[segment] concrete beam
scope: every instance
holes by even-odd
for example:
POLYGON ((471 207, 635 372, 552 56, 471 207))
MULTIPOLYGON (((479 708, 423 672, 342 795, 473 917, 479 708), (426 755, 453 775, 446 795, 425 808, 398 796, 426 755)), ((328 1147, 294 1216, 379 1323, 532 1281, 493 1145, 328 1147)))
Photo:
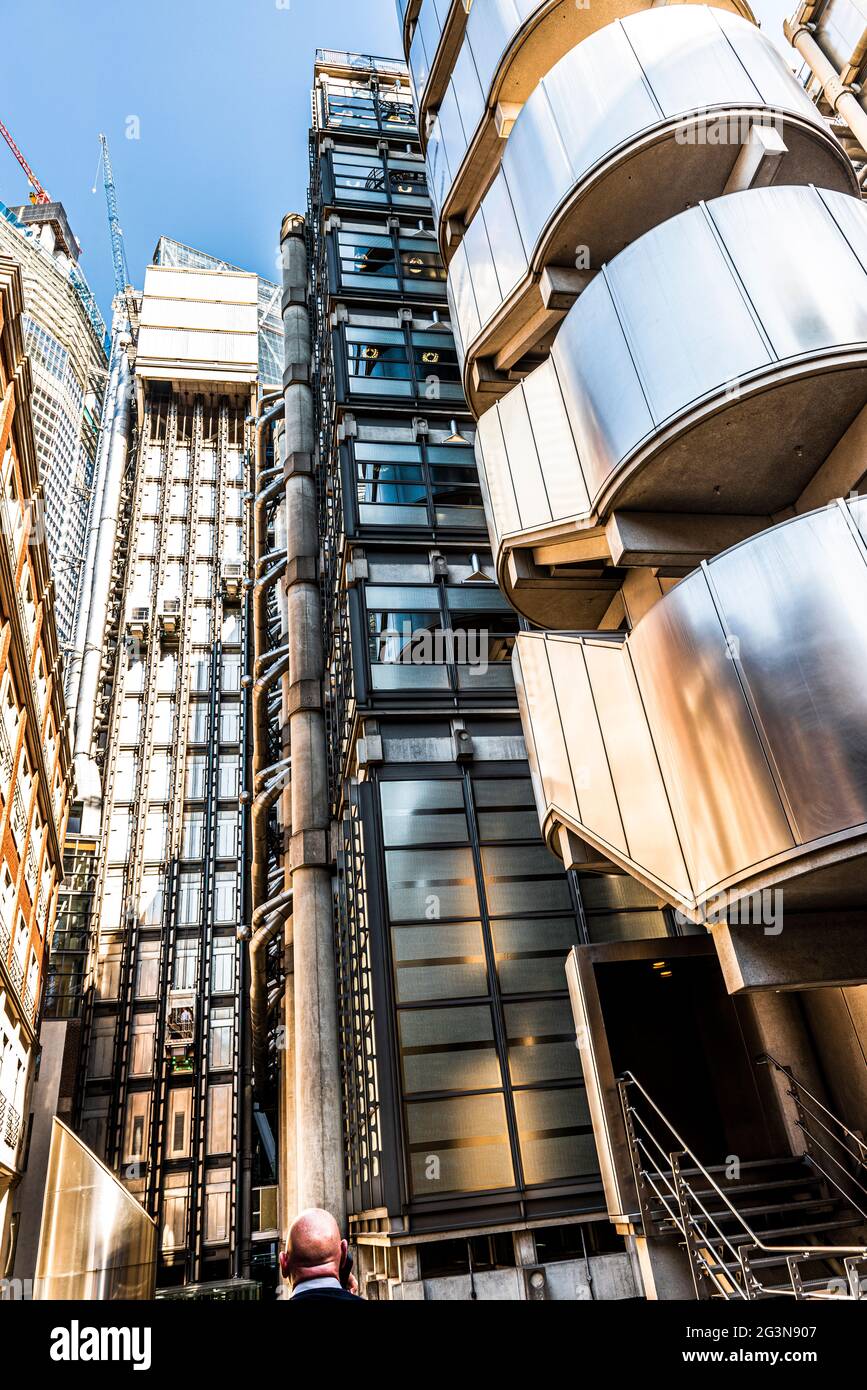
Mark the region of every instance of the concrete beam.
POLYGON ((780 917, 771 929, 762 926, 761 922, 735 925, 725 923, 710 927, 728 993, 735 994, 768 991, 809 990, 832 986, 852 986, 867 983, 867 913, 853 912, 799 914, 780 917))
POLYGON ((605 525, 612 561, 616 566, 691 569, 736 544, 767 529, 771 524, 771 518, 764 516, 645 512, 615 510, 605 525))
POLYGON ((772 126, 753 125, 746 140, 742 145, 724 190, 724 194, 744 191, 753 187, 768 187, 774 182, 781 162, 788 150, 779 132, 772 126))

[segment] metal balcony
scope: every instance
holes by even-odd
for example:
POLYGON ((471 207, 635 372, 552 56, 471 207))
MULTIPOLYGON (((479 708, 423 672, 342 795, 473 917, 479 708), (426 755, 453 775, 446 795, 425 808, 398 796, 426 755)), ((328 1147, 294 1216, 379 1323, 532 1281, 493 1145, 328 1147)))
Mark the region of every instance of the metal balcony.
POLYGON ((811 184, 859 195, 851 163, 770 39, 741 17, 700 5, 678 5, 638 13, 596 32, 561 59, 526 101, 507 143, 500 171, 451 259, 450 280, 461 340, 467 345, 464 379, 468 401, 477 414, 489 406, 493 393, 511 390, 510 370, 529 353, 546 352, 558 324, 598 269, 648 230, 704 200, 753 186, 811 184))
MULTIPOLYGON (((446 91, 429 134, 427 148, 429 180, 435 209, 440 220, 441 247, 446 260, 464 226, 469 224, 498 167, 506 143, 518 113, 546 73, 575 46, 616 19, 651 7, 648 0, 595 0, 588 6, 576 6, 575 0, 492 0, 472 6, 454 73, 460 76, 460 99, 454 82, 446 91)), ((728 0, 717 7, 754 19, 746 0, 728 0)), ((421 91, 415 75, 411 50, 410 66, 416 93, 421 91)))
POLYGON ((792 519, 714 558, 656 603, 629 635, 519 634, 513 662, 542 826, 551 847, 570 857, 568 831, 695 921, 713 921, 751 894, 785 884, 786 911, 810 914, 821 908, 817 932, 828 910, 864 908, 867 889, 867 499, 853 499, 792 519))
POLYGON ((622 577, 617 567, 652 566, 676 578, 713 554, 767 526, 785 507, 803 511, 828 497, 828 474, 839 467, 848 480, 836 487, 847 492, 861 477, 856 421, 867 400, 867 207, 847 195, 810 188, 772 187, 728 195, 687 211, 647 233, 615 258, 584 292, 561 325, 549 357, 478 421, 477 452, 499 580, 518 611, 541 625, 588 629, 599 625, 622 577), (803 246, 810 246, 809 269, 805 269, 803 246))

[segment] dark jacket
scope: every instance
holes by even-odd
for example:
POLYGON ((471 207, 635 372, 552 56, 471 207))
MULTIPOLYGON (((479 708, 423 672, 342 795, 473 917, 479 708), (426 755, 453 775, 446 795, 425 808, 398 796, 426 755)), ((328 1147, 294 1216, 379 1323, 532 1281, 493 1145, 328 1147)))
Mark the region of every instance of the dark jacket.
POLYGON ((288 1301, 290 1306, 327 1300, 332 1301, 346 1301, 363 1304, 364 1300, 344 1289, 330 1288, 317 1288, 304 1292, 300 1290, 288 1301))

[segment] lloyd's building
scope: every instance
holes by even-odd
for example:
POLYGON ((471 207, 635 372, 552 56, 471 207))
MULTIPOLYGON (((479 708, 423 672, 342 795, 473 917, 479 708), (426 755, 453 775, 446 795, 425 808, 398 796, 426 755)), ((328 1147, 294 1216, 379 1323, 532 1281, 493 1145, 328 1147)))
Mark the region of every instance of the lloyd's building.
POLYGON ((565 963, 608 1217, 631 1251, 647 1297, 857 1297, 867 1270, 867 1066, 867 935, 863 925, 867 884, 867 501, 861 495, 867 451, 867 220, 849 139, 844 146, 744 3, 651 5, 634 0, 398 0, 467 400, 477 422, 476 452, 499 583, 522 620, 513 661, 538 813, 549 846, 588 894, 628 895, 637 883, 664 912, 620 915, 618 931, 588 931, 565 963))

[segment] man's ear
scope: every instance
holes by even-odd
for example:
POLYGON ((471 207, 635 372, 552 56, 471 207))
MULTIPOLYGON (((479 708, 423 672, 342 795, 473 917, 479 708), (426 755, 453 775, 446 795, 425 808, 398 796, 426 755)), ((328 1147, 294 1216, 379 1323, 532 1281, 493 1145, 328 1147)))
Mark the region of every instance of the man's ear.
POLYGON ((342 1239, 340 1245, 340 1266, 342 1267, 346 1262, 348 1251, 348 1243, 346 1239, 342 1239))
POLYGON ((279 1264, 282 1275, 285 1279, 289 1277, 289 1259, 287 1251, 281 1251, 279 1255, 279 1264))

